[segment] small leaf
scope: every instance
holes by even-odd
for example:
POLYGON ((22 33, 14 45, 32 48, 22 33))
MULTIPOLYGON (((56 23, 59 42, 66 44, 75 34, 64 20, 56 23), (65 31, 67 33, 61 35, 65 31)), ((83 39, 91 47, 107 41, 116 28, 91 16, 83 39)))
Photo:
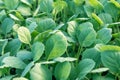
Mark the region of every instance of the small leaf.
POLYGON ((112 23, 113 22, 112 17, 110 14, 106 13, 102 13, 97 16, 106 24, 112 23))
POLYGON ((47 41, 46 40, 50 35, 51 30, 46 30, 48 31, 45 31, 41 33, 40 33, 34 38, 34 42, 38 42, 36 41, 41 42, 47 41))
POLYGON ((76 28, 78 25, 76 21, 72 21, 68 22, 68 24, 67 31, 70 36, 75 40, 76 40, 76 28))
POLYGON ((54 61, 42 61, 44 62, 40 62, 40 64, 53 64, 57 62, 54 61))
MULTIPOLYGON (((8 53, 3 54, 5 55, 0 56, 0 66, 2 66, 3 64, 2 65, 2 60, 6 57, 10 56, 10 55, 9 51, 8 53)), ((4 67, 5 66, 3 66, 3 67, 4 67)))
POLYGON ((32 47, 33 60, 35 61, 39 60, 43 53, 44 53, 44 49, 45 47, 43 43, 37 42, 33 44, 32 47))
POLYGON ((97 32, 97 39, 99 39, 105 44, 106 44, 111 40, 112 36, 112 29, 108 28, 103 28, 97 32))
POLYGON ((10 76, 6 76, 2 78, 0 78, 0 80, 10 80, 15 76, 13 75, 8 75, 10 76))
POLYGON ((13 10, 13 9, 17 8, 18 4, 19 4, 19 0, 4 0, 5 5, 7 9, 13 10))
POLYGON ((67 7, 67 3, 65 1, 61 1, 59 0, 55 2, 54 1, 53 6, 54 8, 52 13, 55 15, 60 12, 65 8, 67 7))
POLYGON ((118 17, 119 15, 119 8, 114 5, 113 3, 109 2, 110 3, 106 3, 106 5, 104 7, 104 11, 112 16, 113 19, 114 17, 114 19, 118 17))
POLYGON ((4 53, 4 49, 8 42, 8 40, 6 39, 0 39, 0 54, 3 55, 4 53))
POLYGON ((24 4, 20 4, 17 9, 23 16, 30 16, 31 15, 31 11, 30 7, 24 4))
POLYGON ((9 16, 13 19, 17 21, 20 21, 19 18, 18 18, 14 15, 13 14, 9 14, 9 16))
POLYGON ((54 74, 57 80, 67 80, 70 74, 71 68, 71 64, 68 62, 62 62, 64 63, 59 63, 56 65, 54 74))
POLYGON ((38 22, 38 27, 35 29, 39 32, 43 32, 48 30, 52 30, 55 29, 56 25, 55 21, 54 20, 50 18, 45 18, 47 19, 43 19, 38 22))
POLYGON ((105 76, 95 75, 93 78, 93 80, 115 80, 115 78, 111 76, 105 76))
POLYGON ((42 65, 38 63, 36 63, 34 67, 31 69, 30 74, 30 79, 33 80, 52 80, 52 75, 48 68, 43 65, 42 65))
POLYGON ((62 32, 59 31, 57 32, 50 37, 46 42, 46 46, 45 53, 48 59, 52 59, 60 56, 64 54, 67 48, 67 40, 65 36, 64 36, 62 32))
POLYGON ((105 7, 97 0, 88 0, 88 3, 94 8, 100 11, 101 10, 105 7))
POLYGON ((5 10, 1 10, 0 13, 0 22, 1 22, 6 18, 6 14, 5 10))
POLYGON ((6 53, 7 52, 10 52, 11 55, 15 55, 20 48, 21 46, 21 41, 20 43, 19 39, 13 39, 13 40, 9 42, 5 48, 6 53))
POLYGON ((53 8, 52 3, 53 5, 53 0, 40 0, 39 7, 40 5, 40 10, 41 12, 45 12, 50 13, 51 12, 53 8))
POLYGON ((57 57, 59 58, 55 58, 54 61, 61 62, 70 61, 70 62, 78 60, 76 58, 68 57, 57 57))
POLYGON ((33 32, 38 25, 37 26, 36 22, 32 22, 28 27, 28 28, 31 34, 33 32))
POLYGON ((103 25, 104 24, 102 20, 94 13, 92 13, 92 15, 93 19, 94 19, 101 25, 103 25))
POLYGON ((112 51, 108 51, 110 50, 106 51, 105 51, 101 53, 101 58, 102 62, 105 67, 109 68, 110 72, 116 74, 120 74, 120 68, 119 70, 120 64, 120 63, 116 61, 120 60, 120 52, 112 51))
POLYGON ((5 18, 2 23, 1 27, 3 35, 4 34, 5 35, 11 31, 13 26, 15 22, 10 18, 5 18))
POLYGON ((8 56, 10 57, 5 57, 2 62, 6 65, 13 68, 23 69, 27 66, 26 65, 23 61, 16 57, 14 57, 8 56))
POLYGON ((34 62, 30 62, 26 67, 22 73, 21 75, 22 77, 26 76, 26 75, 34 65, 34 62))
POLYGON ((99 69, 95 69, 90 72, 92 73, 100 73, 105 72, 109 70, 109 68, 97 68, 99 69))
POLYGON ((30 60, 34 57, 32 57, 32 52, 30 52, 26 50, 20 50, 19 53, 18 51, 16 56, 22 60, 30 60))
POLYGON ((98 44, 94 47, 101 52, 107 51, 111 51, 112 53, 112 51, 116 52, 120 52, 120 47, 118 46, 110 45, 106 45, 98 44))
POLYGON ((86 49, 82 54, 84 55, 82 55, 82 59, 88 59, 86 58, 94 60, 96 62, 96 66, 100 66, 101 64, 101 55, 99 51, 95 48, 88 48, 90 49, 86 49))
POLYGON ((21 42, 28 44, 30 44, 31 38, 30 31, 25 27, 20 27, 17 31, 18 35, 18 39, 19 38, 21 42))
POLYGON ((91 46, 94 42, 96 38, 96 33, 94 29, 92 24, 90 22, 87 22, 80 24, 77 28, 76 34, 79 42, 82 47, 87 47, 91 46))
POLYGON ((31 7, 32 7, 32 6, 29 2, 28 0, 20 0, 21 2, 31 7))
POLYGON ((29 80, 23 77, 19 77, 17 78, 18 77, 11 79, 13 80, 29 80))
POLYGON ((80 61, 76 69, 77 71, 78 76, 77 76, 76 80, 80 80, 84 79, 87 74, 94 68, 95 64, 95 62, 91 59, 82 59, 84 60, 80 61))
POLYGON ((97 45, 96 47, 101 53, 101 58, 103 65, 107 68, 109 68, 110 72, 117 75, 118 74, 120 74, 120 68, 119 70, 120 64, 118 61, 120 58, 120 47, 119 46, 107 45, 97 45))

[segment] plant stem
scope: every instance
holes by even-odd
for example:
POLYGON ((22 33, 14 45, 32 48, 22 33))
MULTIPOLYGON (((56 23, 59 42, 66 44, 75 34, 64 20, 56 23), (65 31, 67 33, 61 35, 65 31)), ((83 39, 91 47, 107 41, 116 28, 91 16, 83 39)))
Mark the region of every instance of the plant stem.
POLYGON ((66 54, 69 58, 68 50, 66 50, 66 54))
POLYGON ((76 55, 77 60, 76 63, 77 64, 79 60, 79 56, 81 55, 82 47, 83 46, 79 46, 78 51, 76 55))
POLYGON ((31 50, 32 48, 32 47, 30 43, 28 44, 30 48, 31 50))
POLYGON ((85 77, 85 79, 90 80, 89 78, 85 77))

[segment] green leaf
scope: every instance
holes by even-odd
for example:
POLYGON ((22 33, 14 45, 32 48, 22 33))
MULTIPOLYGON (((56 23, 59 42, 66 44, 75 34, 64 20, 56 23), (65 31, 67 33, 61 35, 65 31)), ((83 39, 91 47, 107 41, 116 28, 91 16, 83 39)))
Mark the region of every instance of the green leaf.
POLYGON ((112 17, 110 14, 106 13, 102 13, 97 16, 105 23, 103 24, 109 24, 113 22, 112 17))
POLYGON ((40 64, 53 64, 57 62, 55 61, 42 61, 44 62, 40 62, 40 64))
POLYGON ((117 8, 114 4, 109 2, 108 4, 108 1, 104 7, 104 11, 112 16, 113 19, 114 17, 114 19, 118 17, 119 13, 119 8, 117 8))
POLYGON ((0 39, 0 54, 3 55, 4 53, 4 49, 8 42, 8 40, 6 39, 0 39))
POLYGON ((94 8, 100 11, 101 10, 105 7, 97 0, 87 0, 90 5, 94 8))
POLYGON ((94 76, 93 80, 116 80, 114 78, 106 76, 102 76, 96 75, 98 76, 94 76))
POLYGON ((23 77, 16 77, 11 80, 29 80, 23 77))
POLYGON ((71 64, 68 62, 62 62, 64 63, 59 63, 56 65, 54 74, 57 80, 67 80, 69 76, 71 69, 71 64))
POLYGON ((81 24, 77 27, 77 33, 76 31, 77 37, 79 42, 82 47, 87 47, 91 46, 94 42, 96 38, 96 33, 94 29, 93 30, 93 26, 90 22, 86 22, 81 24))
POLYGON ((36 63, 34 67, 31 69, 30 74, 30 79, 33 80, 52 80, 52 75, 48 68, 43 65, 42 65, 38 63, 36 63))
POLYGON ((25 68, 21 75, 22 77, 26 76, 26 75, 34 65, 34 62, 30 62, 25 68))
POLYGON ((52 3, 53 5, 53 0, 40 0, 39 7, 40 5, 40 10, 41 12, 45 12, 50 13, 51 12, 53 8, 52 3))
POLYGON ((9 15, 13 20, 20 21, 19 18, 18 18, 14 15, 13 14, 9 14, 9 15))
POLYGON ((106 45, 98 44, 94 47, 101 52, 107 51, 111 51, 112 53, 112 51, 116 52, 120 52, 120 47, 118 46, 110 45, 106 45))
POLYGON ((2 62, 6 65, 13 68, 23 69, 27 66, 26 65, 23 61, 16 57, 8 56, 10 57, 5 57, 2 62))
POLYGON ((96 66, 100 66, 101 62, 101 55, 99 51, 95 48, 88 48, 90 49, 86 49, 82 54, 82 59, 88 59, 86 58, 94 60, 96 62, 96 66))
POLYGON ((18 4, 19 4, 19 0, 3 0, 7 9, 13 10, 13 9, 17 8, 18 4))
POLYGON ((64 36, 62 32, 59 31, 57 32, 50 37, 46 42, 46 46, 45 53, 47 57, 47 59, 52 59, 60 56, 64 54, 67 48, 67 40, 65 36, 64 36))
POLYGON ((80 5, 81 5, 86 1, 84 0, 73 0, 75 4, 80 5))
POLYGON ((18 53, 16 52, 20 49, 21 45, 21 41, 20 43, 19 39, 13 39, 13 40, 9 42, 5 48, 5 52, 10 52, 11 55, 14 55, 18 53))
POLYGON ((45 31, 41 33, 40 33, 34 38, 34 42, 38 42, 36 41, 41 42, 47 41, 46 40, 50 35, 51 30, 46 30, 48 31, 45 31))
POLYGON ((43 55, 45 48, 44 44, 40 42, 37 42, 32 45, 32 50, 33 60, 35 61, 39 60, 42 55, 43 55))
POLYGON ((53 6, 54 8, 52 13, 55 15, 60 12, 67 7, 67 3, 65 1, 61 1, 59 0, 55 2, 54 1, 53 6))
POLYGON ((115 74, 116 75, 120 75, 120 71, 119 66, 120 68, 120 63, 117 61, 120 60, 120 52, 107 50, 101 53, 101 58, 102 62, 105 67, 109 68, 110 72, 115 74))
POLYGON ((101 17, 100 19, 95 13, 92 13, 92 15, 93 19, 94 19, 102 26, 104 24, 102 20, 101 21, 101 17))
POLYGON ((24 43, 29 44, 30 44, 31 38, 30 31, 25 27, 20 27, 17 31, 19 40, 24 43))
POLYGON ((120 47, 119 46, 107 45, 98 45, 96 46, 101 53, 101 58, 102 62, 105 67, 109 68, 110 72, 116 75, 119 75, 120 73, 119 66, 120 68, 120 63, 118 61, 120 58, 120 47))
POLYGON ((78 60, 76 58, 68 57, 57 57, 59 58, 55 58, 54 61, 61 62, 69 61, 70 62, 78 60))
POLYGON ((0 66, 4 65, 2 64, 2 60, 6 57, 10 56, 10 53, 5 53, 4 55, 0 56, 0 66))
POLYGON ((100 29, 97 33, 97 39, 101 40, 104 44, 106 44, 111 40, 112 36, 112 29, 110 28, 104 28, 100 29))
POLYGON ((5 35, 11 31, 14 24, 14 21, 10 18, 5 18, 2 23, 1 27, 3 35, 4 34, 5 35))
POLYGON ((36 22, 32 22, 28 27, 28 28, 31 34, 33 32, 38 25, 37 26, 36 22))
POLYGON ((32 57, 32 52, 25 50, 20 50, 19 53, 18 51, 16 56, 22 60, 30 60, 34 57, 32 57))
POLYGON ((3 11, 0 11, 0 21, 1 23, 4 19, 5 17, 6 19, 6 14, 5 10, 1 10, 3 11))
POLYGON ((84 5, 84 9, 88 17, 92 18, 92 14, 94 10, 90 5, 84 5))
POLYGON ((8 75, 10 76, 6 76, 0 79, 1 80, 10 80, 15 76, 13 75, 8 75))
POLYGON ((116 7, 120 9, 120 5, 119 2, 118 2, 114 0, 110 0, 110 3, 114 4, 116 7))
POLYGON ((35 29, 39 32, 43 32, 47 30, 51 30, 55 29, 56 25, 55 21, 50 18, 45 18, 47 19, 40 20, 38 23, 38 27, 35 29))
POLYGON ((76 21, 72 21, 68 22, 68 24, 67 31, 70 36, 74 39, 76 40, 76 29, 78 25, 76 21))
POLYGON ((91 73, 100 73, 105 72, 109 70, 109 68, 98 68, 93 70, 92 69, 91 73))
POLYGON ((84 79, 87 74, 94 68, 95 64, 95 62, 91 59, 84 59, 80 61, 76 69, 78 75, 76 79, 76 80, 80 80, 84 79))
POLYGON ((20 4, 17 9, 23 16, 30 16, 31 14, 31 10, 29 6, 22 4, 20 4))
POLYGON ((21 2, 31 7, 33 6, 29 3, 29 0, 20 0, 21 2))

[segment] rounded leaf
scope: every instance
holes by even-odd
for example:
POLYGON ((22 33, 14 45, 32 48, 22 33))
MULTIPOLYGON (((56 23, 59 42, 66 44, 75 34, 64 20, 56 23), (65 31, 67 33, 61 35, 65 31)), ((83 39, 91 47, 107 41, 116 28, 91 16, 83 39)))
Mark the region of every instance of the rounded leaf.
POLYGON ((16 57, 8 56, 10 57, 5 57, 2 62, 9 67, 17 68, 19 69, 23 69, 27 66, 26 65, 23 61, 16 57))
POLYGON ((97 39, 99 39, 105 44, 106 44, 111 40, 112 36, 112 29, 108 28, 103 28, 97 32, 97 39))
POLYGON ((31 80, 52 80, 52 75, 48 68, 43 65, 42 65, 38 63, 37 62, 33 68, 32 68, 30 72, 30 76, 31 80))
POLYGON ((88 48, 90 49, 86 49, 82 54, 84 55, 82 55, 82 59, 88 59, 86 58, 94 60, 96 62, 96 66, 100 66, 101 62, 101 55, 99 51, 97 49, 93 48, 88 48))
POLYGON ((33 60, 35 61, 39 60, 42 55, 44 52, 44 48, 45 48, 43 43, 37 42, 32 45, 32 50, 33 60))
POLYGON ((92 24, 89 22, 84 23, 80 24, 77 28, 77 33, 76 31, 77 37, 79 42, 82 47, 87 47, 91 46, 94 42, 96 38, 96 33, 94 29, 92 24))
POLYGON ((94 68, 95 64, 95 62, 91 59, 84 59, 81 61, 80 62, 77 67, 76 70, 78 74, 77 78, 76 79, 76 80, 80 80, 84 79, 87 74, 94 68))
POLYGON ((64 36, 62 32, 59 31, 54 34, 47 40, 46 44, 46 48, 45 51, 46 49, 45 53, 48 59, 52 59, 60 56, 64 54, 67 48, 67 40, 65 36, 64 36))
POLYGON ((120 63, 117 61, 120 60, 120 52, 112 51, 105 51, 101 53, 101 58, 102 62, 105 67, 109 68, 110 72, 111 72, 115 74, 120 74, 120 68, 119 70, 120 66, 120 63))
POLYGON ((52 30, 55 29, 56 25, 55 21, 54 20, 50 18, 45 18, 47 19, 43 19, 38 22, 38 27, 35 29, 39 32, 43 32, 48 30, 52 30))
POLYGON ((69 76, 71 69, 71 64, 68 62, 64 62, 62 63, 58 63, 55 68, 55 76, 57 80, 67 80, 67 79, 69 76))
POLYGON ((1 27, 2 31, 2 33, 6 35, 8 33, 11 31, 13 26, 15 22, 10 18, 5 18, 2 23, 1 27))
POLYGON ((31 38, 30 31, 25 27, 20 27, 17 31, 19 40, 24 43, 29 44, 30 44, 31 38))

